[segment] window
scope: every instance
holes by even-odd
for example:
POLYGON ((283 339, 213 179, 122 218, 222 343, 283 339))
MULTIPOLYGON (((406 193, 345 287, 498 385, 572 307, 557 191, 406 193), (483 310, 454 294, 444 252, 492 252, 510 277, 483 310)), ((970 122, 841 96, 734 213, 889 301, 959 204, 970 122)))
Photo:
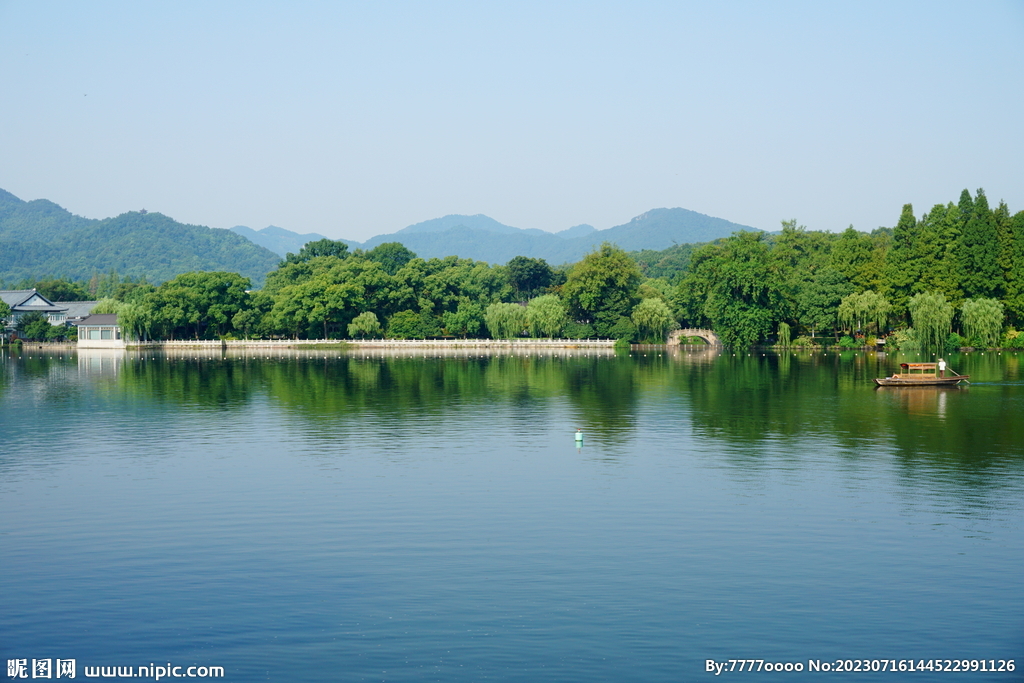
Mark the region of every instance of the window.
POLYGON ((100 332, 99 328, 88 328, 88 339, 92 340, 96 340, 100 339, 100 332))
POLYGON ((108 340, 113 339, 113 330, 109 329, 101 329, 101 339, 108 340))

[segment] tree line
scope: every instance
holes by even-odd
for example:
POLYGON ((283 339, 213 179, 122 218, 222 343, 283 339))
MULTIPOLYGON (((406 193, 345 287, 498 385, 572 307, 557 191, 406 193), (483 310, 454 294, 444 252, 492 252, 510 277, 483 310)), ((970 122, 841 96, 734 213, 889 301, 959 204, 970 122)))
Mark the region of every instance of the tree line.
POLYGON ((189 272, 154 287, 143 279, 120 280, 114 272, 81 285, 58 279, 38 282, 38 290, 59 300, 101 290, 107 295, 94 312, 117 313, 125 333, 145 339, 230 338, 514 338, 519 336, 623 339, 636 342, 661 342, 676 327, 711 327, 728 346, 839 343, 853 347, 885 334, 893 346, 937 350, 949 346, 1020 346, 1024 336, 1016 331, 1024 319, 1024 211, 1012 215, 1004 201, 992 210, 984 193, 964 191, 957 203, 938 204, 920 218, 905 204, 896 226, 865 233, 849 228, 841 233, 813 231, 785 220, 779 233, 741 232, 705 245, 681 245, 659 252, 627 252, 607 243, 574 264, 552 267, 543 260, 519 256, 500 266, 453 256, 423 260, 396 241, 352 253, 343 241, 315 241, 283 259, 258 291, 247 278, 231 272, 189 272))

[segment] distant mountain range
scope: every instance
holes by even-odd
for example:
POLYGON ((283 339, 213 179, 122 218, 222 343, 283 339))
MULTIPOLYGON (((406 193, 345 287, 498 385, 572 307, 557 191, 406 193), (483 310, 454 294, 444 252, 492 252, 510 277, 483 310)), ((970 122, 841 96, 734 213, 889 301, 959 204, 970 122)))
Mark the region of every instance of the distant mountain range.
MULTIPOLYGON (((241 225, 227 230, 179 223, 160 213, 133 211, 102 220, 82 218, 45 199, 26 202, 0 189, 0 279, 10 285, 24 278, 65 277, 80 281, 115 268, 120 275, 143 276, 157 284, 184 272, 199 270, 228 270, 249 277, 257 288, 285 254, 298 252, 305 243, 326 238, 316 233, 302 234, 271 225, 259 231, 241 225)), ((681 208, 659 208, 647 212, 622 225, 600 231, 584 223, 556 233, 507 226, 485 215, 450 215, 414 224, 394 233, 378 235, 362 243, 343 239, 352 248, 370 249, 384 242, 399 241, 422 258, 456 256, 500 264, 520 255, 544 259, 554 265, 577 261, 607 240, 628 251, 663 250, 673 245, 705 242, 753 228, 681 208)))
POLYGON ((265 248, 283 257, 290 253, 298 253, 305 243, 328 238, 317 233, 300 234, 275 226, 269 226, 258 231, 248 227, 240 225, 230 228, 231 231, 244 237, 252 242, 265 248))
POLYGON ((0 189, 0 278, 10 285, 24 278, 65 277, 75 280, 86 280, 96 273, 107 273, 113 268, 122 276, 144 276, 151 282, 158 283, 172 278, 181 273, 198 270, 221 270, 237 272, 251 279, 255 286, 261 286, 265 275, 276 267, 280 259, 276 254, 231 231, 179 223, 159 213, 135 211, 102 220, 87 219, 72 214, 56 204, 44 199, 26 202, 0 189))
MULTIPOLYGON (((503 224, 485 215, 451 215, 414 224, 394 233, 378 235, 363 243, 343 239, 352 248, 370 249, 382 243, 398 241, 423 258, 443 257, 453 255, 494 263, 504 263, 519 255, 544 259, 553 264, 574 262, 607 240, 629 251, 666 249, 674 244, 705 242, 727 236, 737 231, 756 229, 680 208, 650 210, 622 225, 600 231, 587 224, 575 226, 557 233, 551 233, 537 229, 521 229, 503 224)), ((296 252, 308 241, 324 238, 316 233, 303 235, 273 226, 257 231, 241 226, 231 229, 283 256, 288 252, 296 252)))

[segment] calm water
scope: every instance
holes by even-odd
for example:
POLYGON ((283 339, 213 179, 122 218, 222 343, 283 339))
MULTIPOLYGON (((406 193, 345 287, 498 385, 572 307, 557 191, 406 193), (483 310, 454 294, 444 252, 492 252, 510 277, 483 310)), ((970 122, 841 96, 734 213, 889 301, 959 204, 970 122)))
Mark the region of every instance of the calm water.
MULTIPOLYGON (((223 666, 231 681, 711 681, 704 660, 765 659, 774 662, 849 659, 1016 659, 1017 673, 841 674, 844 680, 1021 680, 1024 660, 1024 355, 969 354, 950 358, 952 367, 976 379, 965 389, 874 389, 869 378, 890 373, 898 360, 869 354, 741 355, 648 350, 630 354, 409 357, 288 353, 279 356, 46 354, 29 352, 0 359, 0 658, 75 658, 81 680, 84 666, 223 666), (577 426, 586 430, 581 449, 572 438, 577 426)), ((824 675, 805 673, 721 674, 759 680, 816 680, 824 675)))

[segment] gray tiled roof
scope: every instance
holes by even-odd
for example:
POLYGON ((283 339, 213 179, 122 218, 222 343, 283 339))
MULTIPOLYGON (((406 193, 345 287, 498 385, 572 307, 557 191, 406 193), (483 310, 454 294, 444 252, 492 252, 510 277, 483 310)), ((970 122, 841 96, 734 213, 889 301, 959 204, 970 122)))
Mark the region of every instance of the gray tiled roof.
POLYGON ((98 314, 96 315, 91 315, 76 323, 78 325, 100 325, 104 326, 115 325, 117 324, 117 314, 98 314))
POLYGON ((78 301, 74 302, 59 302, 61 306, 67 307, 67 316, 69 319, 76 318, 82 318, 90 314, 91 310, 100 302, 97 301, 78 301))
POLYGON ((3 300, 13 311, 22 312, 61 312, 67 310, 65 306, 51 302, 44 296, 40 294, 34 289, 28 290, 0 290, 0 300, 3 300), (37 296, 48 304, 46 305, 40 305, 26 306, 22 304, 35 296, 37 296))

